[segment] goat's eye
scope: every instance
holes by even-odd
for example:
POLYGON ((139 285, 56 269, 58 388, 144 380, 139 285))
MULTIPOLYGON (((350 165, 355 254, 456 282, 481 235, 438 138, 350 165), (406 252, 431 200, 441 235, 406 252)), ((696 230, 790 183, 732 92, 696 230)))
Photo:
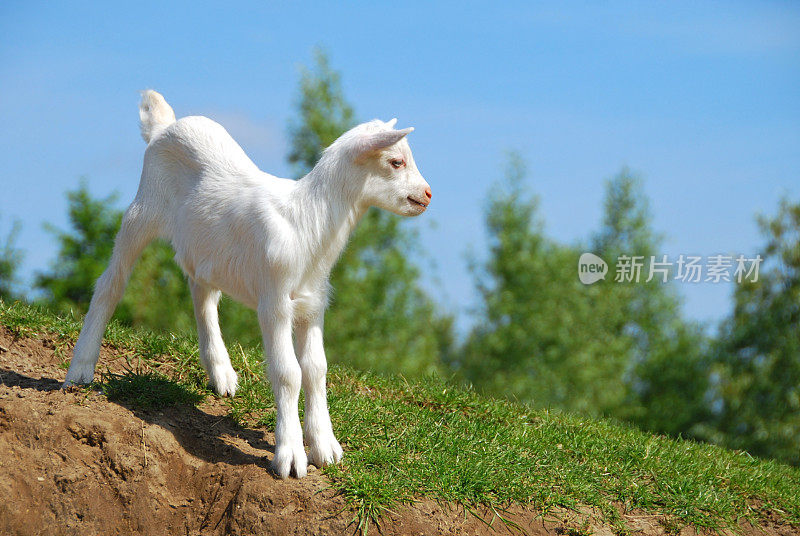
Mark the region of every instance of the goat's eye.
POLYGON ((405 165, 405 161, 401 159, 394 159, 390 160, 390 165, 396 169, 403 167, 405 165))

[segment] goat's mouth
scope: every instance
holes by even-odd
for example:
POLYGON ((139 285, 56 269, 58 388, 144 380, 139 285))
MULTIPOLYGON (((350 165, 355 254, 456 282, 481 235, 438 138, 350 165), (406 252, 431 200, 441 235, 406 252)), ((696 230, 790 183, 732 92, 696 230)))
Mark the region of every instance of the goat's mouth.
POLYGON ((427 208, 428 204, 417 200, 413 198, 410 196, 408 196, 407 199, 413 206, 417 206, 422 208, 423 210, 427 208))

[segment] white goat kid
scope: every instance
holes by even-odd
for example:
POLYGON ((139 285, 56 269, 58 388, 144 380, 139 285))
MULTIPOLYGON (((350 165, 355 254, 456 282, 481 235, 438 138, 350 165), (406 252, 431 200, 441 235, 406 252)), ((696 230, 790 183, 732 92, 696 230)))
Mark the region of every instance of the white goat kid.
POLYGON ((386 123, 376 120, 353 127, 326 149, 313 171, 298 181, 278 178, 260 171, 222 126, 204 117, 186 117, 176 121, 174 112, 158 92, 144 91, 140 107, 141 133, 147 145, 138 193, 126 211, 109 266, 98 281, 66 378, 65 386, 92 381, 105 326, 122 296, 133 265, 144 247, 158 236, 170 240, 176 253, 175 259, 189 277, 198 330, 200 360, 216 393, 234 396, 238 378, 232 367, 219 330, 217 306, 221 290, 258 312, 269 376, 277 405, 276 446, 272 469, 281 477, 306 475, 307 460, 298 412, 301 382, 306 401, 304 429, 311 463, 319 466, 340 461, 343 452, 332 430, 326 399, 326 359, 323 347, 323 313, 327 304, 328 276, 356 223, 370 206, 377 206, 407 217, 423 213, 431 200, 431 189, 418 171, 405 136, 414 129, 394 130, 395 119, 386 123))

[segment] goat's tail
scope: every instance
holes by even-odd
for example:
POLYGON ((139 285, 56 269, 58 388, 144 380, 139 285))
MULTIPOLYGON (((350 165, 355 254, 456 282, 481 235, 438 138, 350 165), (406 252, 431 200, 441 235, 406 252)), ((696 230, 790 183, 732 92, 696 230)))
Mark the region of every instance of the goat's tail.
POLYGON ((142 97, 139 108, 140 125, 141 135, 145 142, 149 143, 155 134, 176 121, 175 115, 173 110, 165 100, 163 96, 154 90, 145 90, 141 92, 142 97))

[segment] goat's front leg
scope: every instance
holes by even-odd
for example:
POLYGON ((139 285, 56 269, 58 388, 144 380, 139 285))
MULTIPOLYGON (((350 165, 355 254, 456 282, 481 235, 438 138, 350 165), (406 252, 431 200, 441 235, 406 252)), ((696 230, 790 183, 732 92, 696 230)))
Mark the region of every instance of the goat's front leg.
POLYGON ((302 372, 302 384, 305 395, 305 407, 304 430, 306 439, 310 449, 309 461, 318 467, 340 461, 343 453, 341 447, 334 434, 329 414, 327 402, 326 383, 327 363, 323 345, 323 316, 320 314, 311 319, 301 318, 295 324, 296 350, 302 372))
POLYGON ((272 464, 274 472, 281 478, 287 478, 293 469, 299 479, 307 474, 307 458, 304 448, 298 411, 299 395, 301 384, 301 371, 292 344, 292 324, 291 303, 287 294, 275 300, 262 300, 258 308, 258 318, 261 326, 268 372, 276 402, 277 414, 275 437, 275 454, 272 464))

